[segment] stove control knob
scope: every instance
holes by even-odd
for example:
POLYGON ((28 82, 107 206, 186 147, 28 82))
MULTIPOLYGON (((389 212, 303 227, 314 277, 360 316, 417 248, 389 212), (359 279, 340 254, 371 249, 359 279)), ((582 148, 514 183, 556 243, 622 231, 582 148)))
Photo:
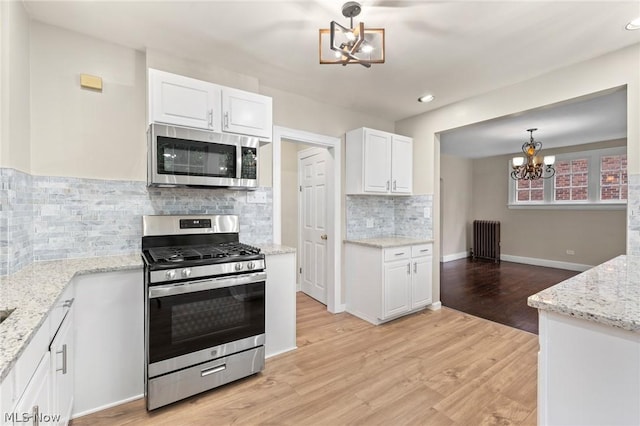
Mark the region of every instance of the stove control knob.
POLYGON ((183 278, 188 278, 191 274, 191 270, 190 268, 186 268, 182 270, 182 274, 181 272, 183 278))
POLYGON ((170 270, 165 273, 167 280, 173 280, 175 278, 176 272, 174 270, 170 270))
POLYGON ((235 270, 237 271, 241 271, 243 268, 243 264, 241 263, 236 263, 235 266, 235 270))
POLYGON ((249 263, 248 261, 247 268, 251 270, 252 269, 254 269, 255 265, 253 261, 250 261, 249 263))

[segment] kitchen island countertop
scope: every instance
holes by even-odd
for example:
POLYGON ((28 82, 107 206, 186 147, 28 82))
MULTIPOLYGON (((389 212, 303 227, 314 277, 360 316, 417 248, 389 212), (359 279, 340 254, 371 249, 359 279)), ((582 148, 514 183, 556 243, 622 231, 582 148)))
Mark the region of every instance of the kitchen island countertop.
POLYGON ((140 269, 142 274, 142 260, 140 254, 125 255, 36 262, 11 275, 0 277, 0 309, 17 308, 0 325, 0 382, 4 379, 35 334, 38 329, 42 326, 50 311, 74 276, 83 274, 140 269))
POLYGON ((390 237, 382 237, 359 239, 347 239, 343 241, 347 243, 360 245, 378 248, 390 248, 411 245, 432 243, 433 239, 422 239, 400 236, 392 236, 390 237))
POLYGON ((604 263, 529 297, 527 305, 541 310, 545 310, 630 331, 640 333, 640 256, 633 256, 621 255, 604 263))

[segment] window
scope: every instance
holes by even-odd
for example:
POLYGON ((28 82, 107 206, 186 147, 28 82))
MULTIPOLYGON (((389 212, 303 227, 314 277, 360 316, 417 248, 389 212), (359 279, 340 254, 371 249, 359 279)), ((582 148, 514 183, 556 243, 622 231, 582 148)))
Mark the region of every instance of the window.
POLYGON ((554 185, 555 187, 555 201, 584 201, 588 200, 588 184, 589 162, 587 158, 579 158, 581 159, 558 161, 555 166, 556 172, 554 185))
POLYGON ((516 182, 517 188, 517 201, 520 202, 539 201, 543 201, 544 192, 543 183, 545 183, 541 180, 520 180, 516 182))
POLYGON ((601 182, 600 197, 601 200, 627 200, 627 159, 626 155, 611 155, 601 157, 600 170, 600 178, 601 182))
POLYGON ((509 208, 582 208, 589 206, 596 208, 625 208, 627 197, 627 164, 626 147, 620 147, 560 154, 556 154, 555 173, 553 178, 530 181, 515 181, 509 177, 509 208))

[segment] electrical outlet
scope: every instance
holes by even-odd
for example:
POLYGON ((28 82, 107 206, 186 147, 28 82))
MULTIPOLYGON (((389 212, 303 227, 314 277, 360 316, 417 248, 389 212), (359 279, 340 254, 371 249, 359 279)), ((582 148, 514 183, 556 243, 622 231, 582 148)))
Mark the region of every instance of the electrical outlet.
POLYGON ((567 249, 566 252, 567 255, 575 255, 575 251, 570 249, 567 249))
POLYGON ((366 227, 369 228, 373 228, 374 226, 374 220, 372 219, 366 219, 366 227))

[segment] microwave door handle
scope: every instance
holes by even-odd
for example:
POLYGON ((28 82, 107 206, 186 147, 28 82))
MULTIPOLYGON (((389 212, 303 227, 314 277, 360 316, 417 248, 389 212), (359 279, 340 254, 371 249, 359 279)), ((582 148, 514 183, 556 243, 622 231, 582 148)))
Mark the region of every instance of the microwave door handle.
POLYGON ((242 175, 242 147, 241 143, 237 143, 236 168, 236 179, 240 179, 242 175))
POLYGON ((266 281, 266 272, 258 272, 256 273, 216 278, 196 281, 189 281, 185 283, 176 283, 149 287, 149 298, 156 298, 215 289, 249 284, 266 281))

